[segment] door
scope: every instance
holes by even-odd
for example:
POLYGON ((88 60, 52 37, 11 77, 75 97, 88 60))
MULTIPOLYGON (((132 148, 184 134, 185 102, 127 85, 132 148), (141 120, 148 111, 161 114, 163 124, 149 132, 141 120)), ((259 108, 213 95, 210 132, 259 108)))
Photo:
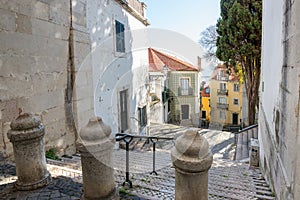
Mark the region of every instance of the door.
POLYGON ((189 119, 189 105, 181 105, 181 109, 182 117, 183 121, 185 119, 189 119))
POLYGON ((128 98, 127 91, 129 90, 124 90, 120 92, 120 118, 121 128, 121 132, 123 132, 127 130, 128 128, 128 98))
POLYGON ((232 124, 234 125, 238 125, 238 114, 237 113, 233 113, 232 116, 232 124))
POLYGON ((204 110, 202 110, 202 118, 204 118, 205 120, 206 116, 206 111, 204 110))

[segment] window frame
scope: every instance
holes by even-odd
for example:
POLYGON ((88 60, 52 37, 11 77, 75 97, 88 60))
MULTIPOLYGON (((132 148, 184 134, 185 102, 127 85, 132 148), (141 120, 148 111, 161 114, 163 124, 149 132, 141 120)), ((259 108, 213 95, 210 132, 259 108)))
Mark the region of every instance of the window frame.
POLYGON ((226 112, 222 110, 220 110, 219 113, 219 119, 224 120, 226 120, 226 112))
POLYGON ((236 83, 234 83, 233 86, 233 91, 236 92, 240 92, 240 84, 236 83))
POLYGON ((227 90, 227 84, 222 82, 220 83, 219 84, 219 88, 222 92, 223 91, 227 90))
POLYGON ((227 104, 227 98, 223 97, 219 97, 218 99, 218 103, 223 104, 227 104), (220 101, 223 100, 225 101, 220 101))
POLYGON ((180 79, 180 92, 181 96, 188 96, 189 94, 190 82, 190 78, 188 77, 183 77, 181 78, 180 79), (183 86, 182 83, 183 80, 187 80, 187 84, 183 86), (187 88, 184 87, 187 86, 187 88))
POLYGON ((233 101, 233 105, 239 105, 239 99, 238 98, 234 98, 233 101), (237 103, 236 104, 236 102, 237 102, 237 103))
POLYGON ((114 25, 115 45, 114 43, 115 48, 115 52, 118 53, 122 54, 125 53, 126 49, 125 36, 125 25, 121 22, 117 20, 114 20, 114 25), (119 42, 120 42, 121 46, 120 48, 119 42))

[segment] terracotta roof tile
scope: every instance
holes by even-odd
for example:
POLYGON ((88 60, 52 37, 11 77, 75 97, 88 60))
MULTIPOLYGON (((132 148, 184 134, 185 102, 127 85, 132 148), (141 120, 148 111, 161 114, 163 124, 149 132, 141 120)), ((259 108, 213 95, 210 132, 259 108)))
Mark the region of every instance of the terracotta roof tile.
POLYGON ((195 66, 187 62, 181 60, 177 58, 166 54, 159 51, 155 50, 151 48, 148 48, 149 66, 149 71, 162 71, 164 66, 167 66, 169 70, 174 71, 199 71, 199 69, 195 66))

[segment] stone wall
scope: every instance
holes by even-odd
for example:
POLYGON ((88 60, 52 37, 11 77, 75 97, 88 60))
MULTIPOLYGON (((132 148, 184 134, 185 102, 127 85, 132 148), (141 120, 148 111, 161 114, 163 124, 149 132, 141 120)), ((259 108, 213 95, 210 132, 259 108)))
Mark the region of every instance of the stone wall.
POLYGON ((90 51, 88 34, 83 30, 86 25, 85 18, 85 1, 72 1, 74 13, 73 19, 74 29, 73 33, 74 40, 70 31, 70 15, 71 9, 69 0, 28 0, 24 1, 14 0, 1 0, 0 5, 0 105, 0 152, 2 156, 9 157, 12 155, 12 147, 7 138, 7 133, 11 120, 17 117, 19 113, 32 112, 39 115, 46 129, 45 142, 46 150, 53 147, 61 154, 75 153, 74 145, 76 133, 73 124, 73 91, 72 84, 75 76, 74 69, 79 66, 85 56, 90 51), (71 58, 75 58, 73 62, 71 58))
POLYGON ((299 91, 300 86, 299 71, 299 65, 300 61, 299 52, 300 31, 299 16, 300 3, 296 1, 279 1, 265 0, 263 4, 263 36, 262 59, 262 74, 260 90, 259 129, 260 151, 260 163, 265 175, 273 188, 275 192, 277 199, 300 199, 300 155, 298 148, 300 143, 299 138, 299 91))

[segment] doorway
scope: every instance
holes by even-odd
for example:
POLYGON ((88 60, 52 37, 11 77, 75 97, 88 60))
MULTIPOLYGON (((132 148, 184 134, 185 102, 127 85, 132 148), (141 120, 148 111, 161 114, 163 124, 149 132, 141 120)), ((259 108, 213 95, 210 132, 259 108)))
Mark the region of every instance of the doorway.
POLYGON ((120 125, 121 130, 119 131, 124 132, 128 129, 128 90, 126 89, 127 90, 120 91, 120 103, 119 101, 120 107, 120 121, 121 127, 120 125))
POLYGON ((233 113, 232 116, 232 124, 234 125, 238 125, 238 114, 237 113, 233 113))
POLYGON ((182 120, 187 119, 189 119, 189 105, 181 105, 181 111, 182 119, 181 117, 182 120))

